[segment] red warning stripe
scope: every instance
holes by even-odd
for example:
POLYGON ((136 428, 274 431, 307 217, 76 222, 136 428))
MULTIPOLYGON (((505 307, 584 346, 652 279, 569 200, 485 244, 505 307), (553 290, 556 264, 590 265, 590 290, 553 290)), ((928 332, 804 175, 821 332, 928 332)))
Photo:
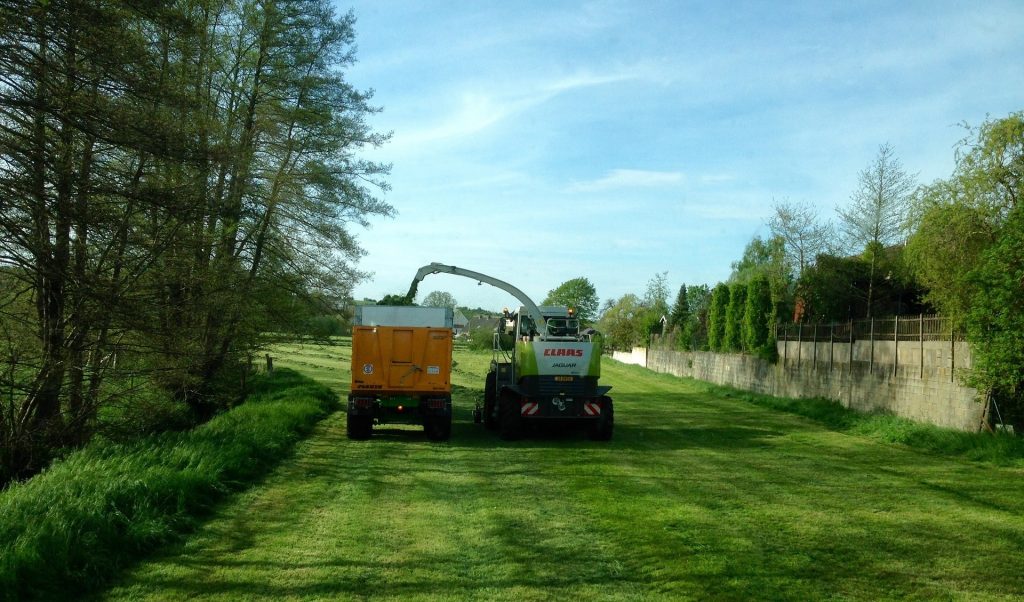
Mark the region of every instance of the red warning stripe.
POLYGON ((537 414, 539 410, 539 403, 533 402, 526 402, 521 405, 521 415, 526 416, 531 416, 537 414))
POLYGON ((584 409, 586 414, 592 416, 597 416, 601 414, 601 409, 599 404, 592 402, 584 402, 584 409))

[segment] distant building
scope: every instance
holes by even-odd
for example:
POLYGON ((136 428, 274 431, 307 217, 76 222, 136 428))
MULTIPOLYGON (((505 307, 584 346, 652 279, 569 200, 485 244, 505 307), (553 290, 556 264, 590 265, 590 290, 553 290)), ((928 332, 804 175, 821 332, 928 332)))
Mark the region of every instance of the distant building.
POLYGON ((466 332, 469 325, 469 321, 466 317, 463 312, 459 310, 455 310, 453 327, 454 335, 457 336, 466 332))
POLYGON ((482 328, 489 330, 493 330, 495 327, 499 316, 483 315, 477 315, 470 319, 467 328, 470 331, 475 331, 482 328))

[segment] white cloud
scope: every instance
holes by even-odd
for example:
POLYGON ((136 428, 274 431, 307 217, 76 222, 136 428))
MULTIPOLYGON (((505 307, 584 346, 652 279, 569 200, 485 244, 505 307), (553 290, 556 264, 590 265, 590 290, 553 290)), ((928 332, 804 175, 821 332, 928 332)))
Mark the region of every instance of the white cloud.
POLYGON ((652 188, 674 186, 684 181, 684 174, 677 171, 658 171, 623 169, 614 169, 604 176, 593 181, 574 182, 567 188, 567 192, 595 192, 626 188, 652 188))
POLYGON ((392 141, 387 146, 387 151, 418 150, 443 142, 456 140, 479 134, 508 119, 545 103, 561 95, 582 89, 613 84, 645 77, 643 69, 626 68, 603 73, 584 71, 542 80, 513 82, 505 81, 478 85, 461 93, 457 105, 446 113, 428 115, 427 119, 433 122, 421 127, 396 128, 392 141))

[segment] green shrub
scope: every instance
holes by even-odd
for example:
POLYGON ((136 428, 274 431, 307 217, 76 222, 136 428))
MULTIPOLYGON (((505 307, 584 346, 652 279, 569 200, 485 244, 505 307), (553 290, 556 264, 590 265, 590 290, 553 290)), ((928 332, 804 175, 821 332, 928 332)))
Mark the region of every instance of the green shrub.
POLYGON ((481 327, 470 331, 468 345, 471 350, 482 351, 490 351, 493 347, 494 329, 481 327))
POLYGON ((288 370, 279 370, 271 376, 257 379, 247 402, 190 431, 151 436, 129 444, 96 442, 56 463, 31 480, 13 485, 0 495, 0 599, 40 598, 68 599, 108 580, 118 569, 137 559, 139 555, 192 529, 198 520, 228 493, 254 481, 290 451, 295 442, 338 402, 329 389, 288 370))
POLYGON ((746 309, 746 298, 747 286, 738 282, 731 285, 729 289, 729 299, 725 314, 723 352, 738 352, 743 351, 742 327, 744 314, 746 309))
POLYGON ((744 347, 748 352, 763 356, 767 347, 775 345, 770 332, 773 307, 771 297, 770 284, 766 276, 759 276, 748 282, 742 331, 744 342, 744 347))
POLYGON ((727 284, 718 283, 712 291, 708 317, 708 342, 710 350, 716 352, 726 351, 725 339, 726 321, 726 314, 729 303, 730 290, 727 284))

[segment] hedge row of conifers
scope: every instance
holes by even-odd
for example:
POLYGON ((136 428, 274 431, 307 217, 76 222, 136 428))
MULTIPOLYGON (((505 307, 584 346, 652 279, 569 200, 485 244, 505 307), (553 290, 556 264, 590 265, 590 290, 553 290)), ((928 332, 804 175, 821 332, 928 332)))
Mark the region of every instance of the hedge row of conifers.
POLYGON ((109 582, 116 572, 144 553, 191 530, 227 493, 239 490, 267 473, 337 402, 331 390, 290 370, 279 370, 254 382, 252 394, 243 404, 190 431, 153 436, 128 444, 95 443, 56 463, 38 476, 0 492, 0 600, 29 598, 66 599, 109 582))

